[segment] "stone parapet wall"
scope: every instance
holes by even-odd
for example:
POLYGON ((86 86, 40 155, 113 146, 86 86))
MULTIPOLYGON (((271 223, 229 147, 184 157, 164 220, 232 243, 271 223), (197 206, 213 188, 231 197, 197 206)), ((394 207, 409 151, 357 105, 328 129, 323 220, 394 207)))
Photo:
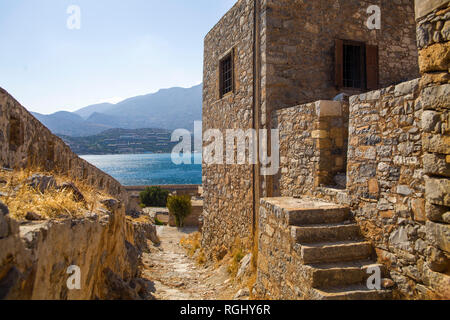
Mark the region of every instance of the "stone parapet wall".
POLYGON ((124 207, 115 208, 103 215, 94 215, 84 218, 21 223, 9 216, 7 207, 0 202, 0 299, 15 300, 57 300, 138 299, 145 298, 147 284, 139 277, 140 253, 146 250, 148 239, 157 240, 155 226, 131 222, 126 219, 124 207), (71 275, 66 272, 71 265, 80 267, 81 285, 80 290, 68 290, 67 281, 71 275))
POLYGON ((273 126, 279 130, 280 136, 280 170, 275 183, 274 191, 275 195, 288 196, 297 196, 305 194, 312 194, 314 188, 323 185, 335 185, 334 178, 339 172, 345 174, 347 153, 348 135, 348 103, 336 101, 319 101, 290 108, 281 109, 275 112, 272 121, 273 126))
POLYGON ((295 243, 294 239, 291 235, 291 230, 288 221, 289 212, 271 202, 271 198, 261 199, 259 218, 258 258, 257 279, 257 289, 260 295, 270 299, 282 299, 293 300, 303 298, 305 288, 301 288, 302 279, 298 269, 302 267, 299 255, 294 249, 295 243))
POLYGON ((432 203, 443 205, 450 189, 439 179, 431 179, 425 175, 429 167, 446 165, 426 153, 429 148, 441 148, 447 144, 441 138, 426 133, 437 128, 437 122, 431 124, 427 110, 429 105, 437 106, 442 101, 450 101, 444 88, 429 90, 422 88, 420 78, 394 86, 350 98, 349 147, 348 155, 347 190, 353 212, 365 238, 371 241, 376 250, 379 261, 386 265, 401 294, 410 298, 449 298, 450 278, 447 274, 448 270, 448 242, 450 238, 448 226, 436 224, 430 221, 430 198, 432 203), (434 141, 428 141, 434 136, 434 141))
POLYGON ((75 180, 82 180, 96 188, 104 191, 114 197, 123 202, 127 209, 136 209, 128 207, 128 194, 125 188, 117 181, 113 178, 74 154, 71 150, 61 139, 54 135, 11 96, 4 89, 0 88, 0 166, 8 168, 16 169, 28 167, 38 167, 44 170, 66 173, 75 180))

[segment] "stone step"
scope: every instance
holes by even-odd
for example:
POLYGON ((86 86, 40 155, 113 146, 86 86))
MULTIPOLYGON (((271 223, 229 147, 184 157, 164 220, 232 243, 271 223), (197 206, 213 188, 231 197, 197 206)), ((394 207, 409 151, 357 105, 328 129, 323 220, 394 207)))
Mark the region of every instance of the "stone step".
POLYGON ((332 242, 312 244, 302 245, 301 248, 301 255, 304 264, 318 263, 323 262, 336 262, 368 259, 372 253, 372 247, 369 242, 361 241, 340 241, 338 242, 332 242))
POLYGON ((299 243, 329 242, 337 241, 354 240, 361 239, 360 230, 359 226, 355 223, 340 223, 336 224, 315 225, 299 226, 295 226, 291 227, 295 240, 299 243))
POLYGON ((386 276, 386 268, 381 264, 377 264, 370 260, 362 260, 360 261, 343 262, 333 263, 325 263, 306 265, 307 277, 310 286, 316 288, 323 288, 344 286, 348 285, 366 283, 367 279, 374 273, 367 274, 367 270, 371 267, 376 267, 380 268, 382 278, 386 276))
POLYGON ((340 223, 349 220, 350 209, 346 207, 335 205, 337 206, 332 206, 317 208, 308 208, 297 210, 293 210, 289 212, 289 225, 295 226, 314 225, 336 223, 340 223))
POLYGON ((392 299, 392 290, 371 290, 366 287, 368 286, 362 285, 355 285, 340 287, 324 289, 311 289, 309 298, 315 300, 377 300, 392 299))

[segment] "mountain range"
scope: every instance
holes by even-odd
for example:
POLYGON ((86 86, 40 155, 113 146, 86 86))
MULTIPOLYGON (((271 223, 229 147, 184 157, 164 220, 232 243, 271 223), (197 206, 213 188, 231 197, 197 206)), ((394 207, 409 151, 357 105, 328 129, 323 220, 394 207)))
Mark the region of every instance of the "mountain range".
POLYGON ((194 121, 202 121, 202 84, 189 88, 178 88, 162 89, 155 93, 131 98, 125 100, 116 104, 105 103, 88 106, 74 112, 61 111, 48 115, 33 112, 32 114, 55 134, 60 136, 81 137, 96 135, 106 130, 115 128, 128 129, 154 128, 170 130, 181 128, 193 131, 194 121))

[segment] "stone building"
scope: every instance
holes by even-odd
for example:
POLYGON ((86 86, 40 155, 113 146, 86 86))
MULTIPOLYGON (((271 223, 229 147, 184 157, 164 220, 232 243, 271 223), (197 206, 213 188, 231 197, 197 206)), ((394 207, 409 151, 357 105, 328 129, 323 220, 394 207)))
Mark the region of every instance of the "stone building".
MULTIPOLYGON (((240 0, 205 37, 203 122, 204 131, 211 128, 224 130, 229 129, 270 128, 271 113, 275 110, 321 99, 328 100, 342 92, 355 93, 386 86, 418 77, 418 70, 413 1, 331 1, 327 0, 305 1, 280 0, 268 1, 240 0), (383 29, 371 31, 366 25, 369 16, 366 9, 377 3, 381 9, 383 29), (228 89, 224 87, 222 72, 228 63, 229 77, 228 89), (344 63, 344 59, 354 59, 349 63, 344 63)), ((258 167, 239 165, 213 165, 204 167, 205 204, 206 228, 209 220, 214 220, 214 232, 204 234, 206 243, 230 246, 237 236, 245 238, 250 236, 260 197, 274 195, 271 178, 260 177, 258 167)))
POLYGON ((337 299, 400 297, 439 298, 450 296, 449 265, 448 190, 449 164, 448 115, 449 17, 448 0, 403 1, 283 1, 240 0, 205 37, 203 130, 218 129, 224 132, 228 129, 278 129, 280 133, 280 170, 276 176, 263 176, 258 165, 203 164, 204 209, 203 245, 212 258, 239 243, 248 248, 257 243, 257 292, 264 297, 291 299, 300 298, 337 299), (385 279, 386 290, 372 291, 365 288, 366 271, 375 266, 380 268, 385 279), (368 21, 374 12, 373 5, 381 9, 381 29, 369 29, 368 21))

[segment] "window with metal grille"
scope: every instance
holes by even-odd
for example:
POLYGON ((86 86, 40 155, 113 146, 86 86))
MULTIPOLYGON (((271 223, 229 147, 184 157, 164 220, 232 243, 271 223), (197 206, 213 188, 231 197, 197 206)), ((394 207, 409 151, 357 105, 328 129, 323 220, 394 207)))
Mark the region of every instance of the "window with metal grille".
POLYGON ((360 45, 352 45, 344 44, 343 51, 344 62, 343 65, 344 70, 343 75, 344 87, 353 88, 365 88, 364 77, 365 62, 364 60, 363 47, 360 45))
POLYGON ((345 88, 350 88, 362 90, 373 90, 378 89, 379 82, 378 53, 378 46, 374 45, 370 45, 360 42, 337 39, 335 47, 335 84, 338 89, 345 88))
POLYGON ((220 94, 222 98, 225 94, 226 94, 233 91, 233 68, 232 53, 228 55, 220 61, 220 94))

